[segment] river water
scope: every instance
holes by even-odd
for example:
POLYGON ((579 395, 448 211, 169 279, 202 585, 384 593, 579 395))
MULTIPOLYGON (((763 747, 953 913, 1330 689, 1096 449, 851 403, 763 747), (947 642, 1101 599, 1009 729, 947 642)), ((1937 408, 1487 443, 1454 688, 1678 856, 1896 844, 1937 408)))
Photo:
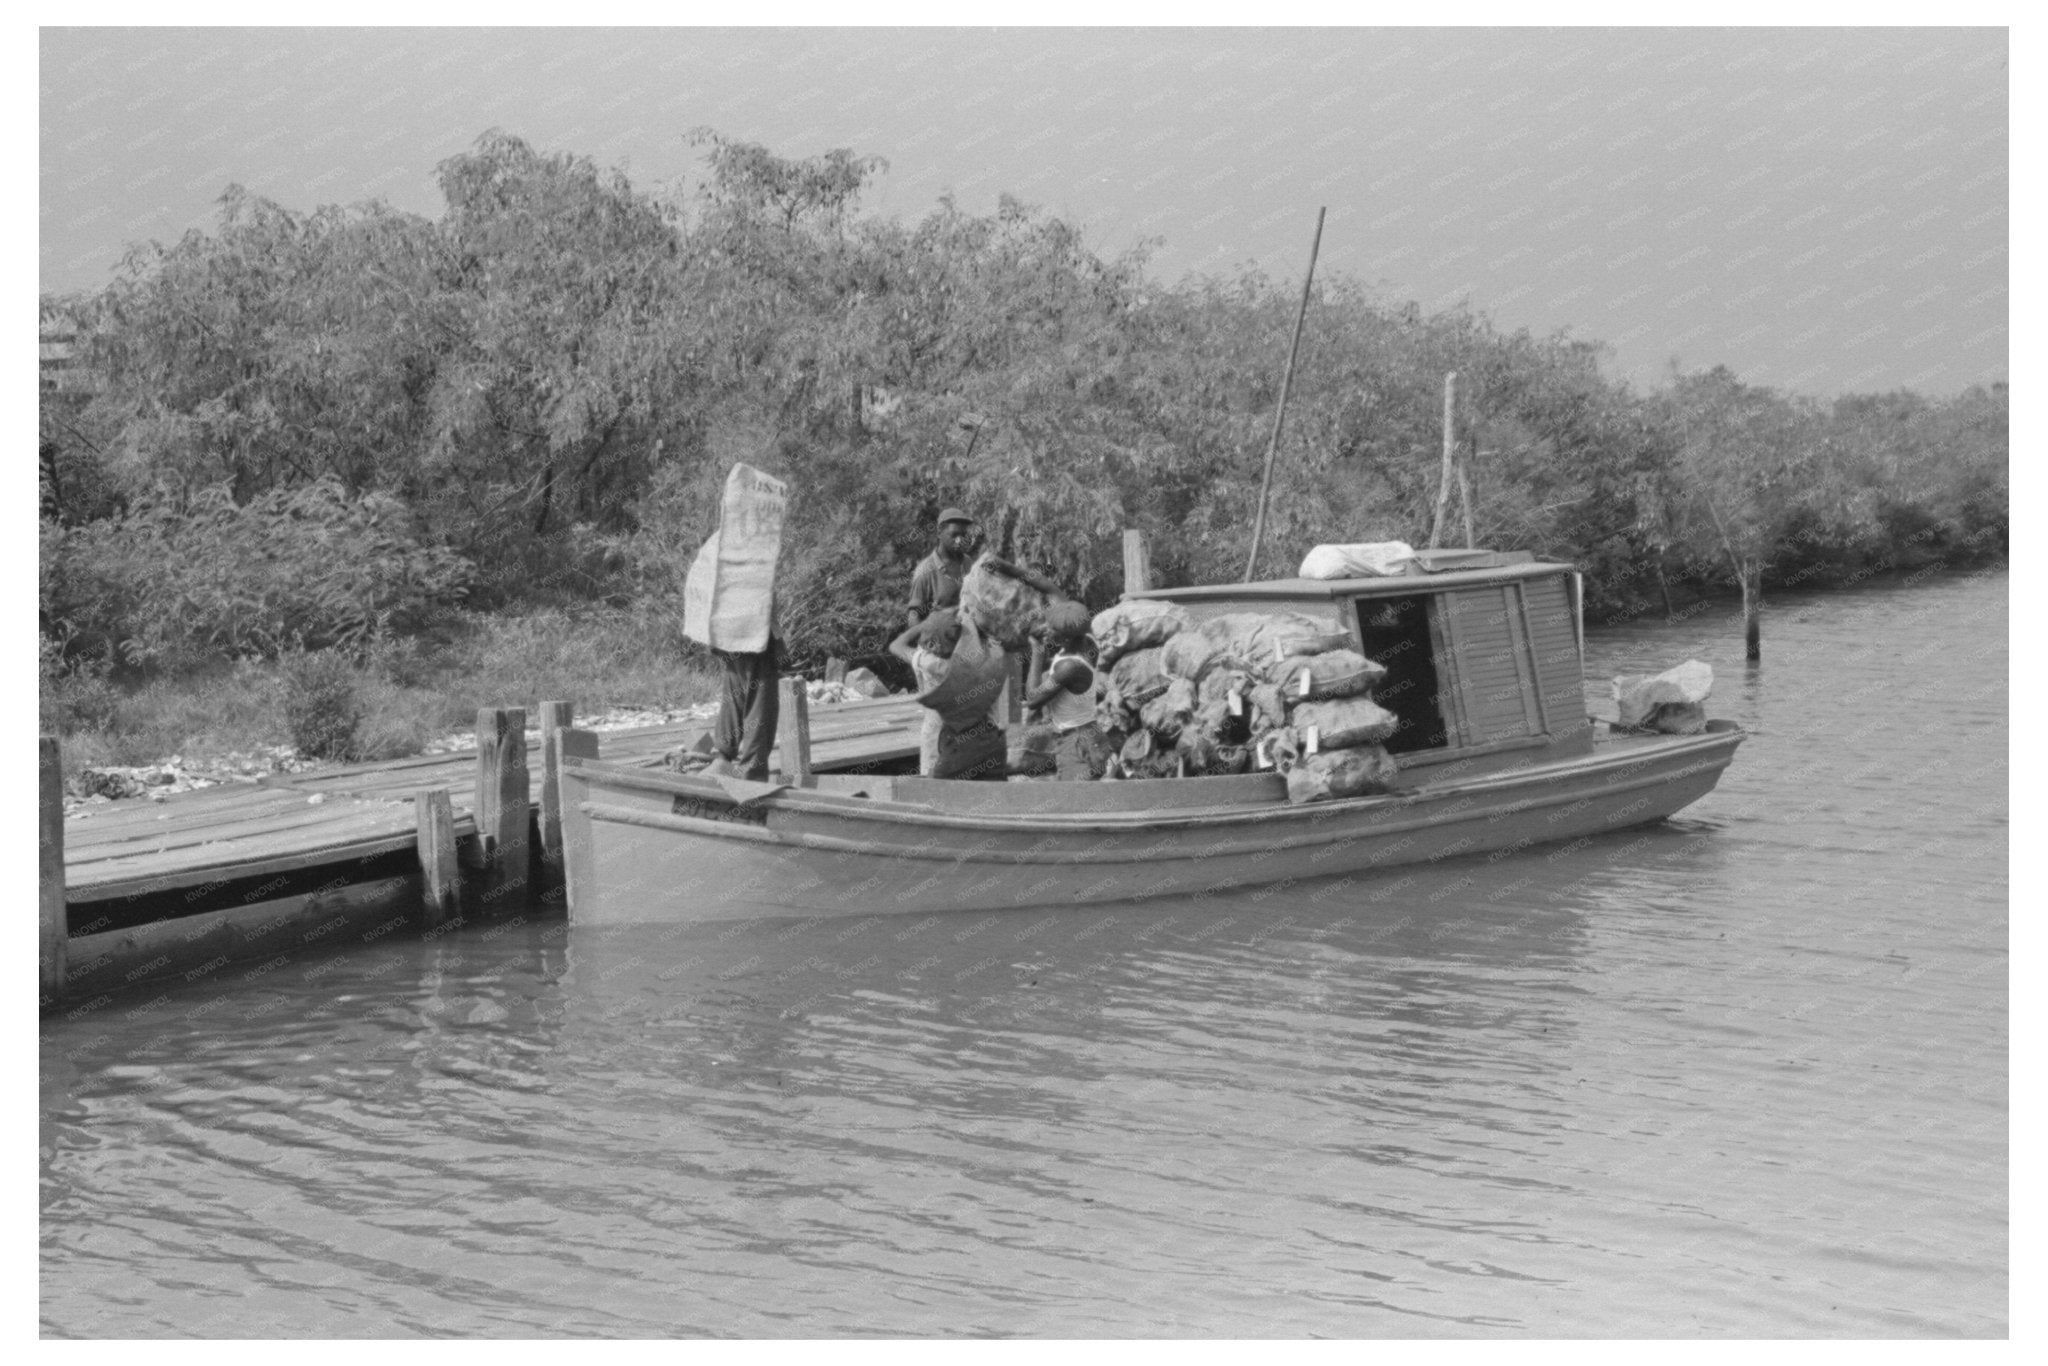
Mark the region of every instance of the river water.
POLYGON ((43 1026, 40 1311, 47 1336, 712 1336, 2002 1336, 2008 1331, 2007 580, 2002 571, 1776 599, 1767 617, 1763 668, 1746 672, 1730 610, 1593 632, 1590 678, 1706 659, 1718 680, 1709 710, 1753 731, 1717 792, 1671 822, 1574 847, 1389 874, 1383 883, 1096 909, 590 933, 543 920, 362 949, 238 985, 173 990, 43 1026))

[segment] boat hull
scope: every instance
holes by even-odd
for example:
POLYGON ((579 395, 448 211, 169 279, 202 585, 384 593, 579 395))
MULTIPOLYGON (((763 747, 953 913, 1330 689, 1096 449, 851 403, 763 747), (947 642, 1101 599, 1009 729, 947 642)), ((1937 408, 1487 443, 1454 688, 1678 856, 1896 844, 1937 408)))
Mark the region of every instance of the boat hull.
POLYGON ((1296 806, 1267 802, 1129 810, 1004 812, 785 788, 750 803, 734 801, 715 782, 582 762, 564 769, 565 840, 571 917, 577 924, 673 924, 784 916, 850 916, 1097 904, 1379 871, 1422 862, 1535 848, 1657 821, 1711 791, 1744 735, 1732 725, 1716 722, 1705 736, 1644 738, 1603 744, 1587 756, 1379 796, 1296 806))

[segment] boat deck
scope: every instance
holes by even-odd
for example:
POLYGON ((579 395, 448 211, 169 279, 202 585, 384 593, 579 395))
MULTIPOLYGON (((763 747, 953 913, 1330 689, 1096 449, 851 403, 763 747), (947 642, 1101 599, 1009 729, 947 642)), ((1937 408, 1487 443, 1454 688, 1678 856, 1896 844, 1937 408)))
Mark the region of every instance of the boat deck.
MULTIPOLYGON (((367 861, 414 849, 418 831, 411 798, 418 790, 449 789, 458 840, 473 836, 477 758, 473 749, 286 775, 172 794, 161 801, 124 798, 64 823, 66 901, 95 903, 367 861)), ((913 699, 903 696, 812 707, 811 757, 816 772, 843 772, 916 756, 923 713, 913 699)), ((709 730, 703 720, 604 733, 601 752, 608 761, 656 768, 665 753, 709 730)), ((529 800, 538 803, 543 775, 538 729, 528 731, 529 800)))

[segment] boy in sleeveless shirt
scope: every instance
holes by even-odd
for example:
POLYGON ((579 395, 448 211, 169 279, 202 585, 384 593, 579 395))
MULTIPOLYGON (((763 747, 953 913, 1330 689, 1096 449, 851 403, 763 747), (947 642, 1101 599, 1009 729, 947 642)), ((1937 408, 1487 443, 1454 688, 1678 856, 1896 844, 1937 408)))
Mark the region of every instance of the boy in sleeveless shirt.
POLYGON ((1054 753, 1058 780, 1083 781, 1101 777, 1109 757, 1107 743, 1096 720, 1097 673, 1087 651, 1090 619, 1081 604, 1065 600, 1048 609, 1042 634, 1034 634, 1024 700, 1055 733, 1054 753), (1047 659, 1048 643, 1053 654, 1047 659))

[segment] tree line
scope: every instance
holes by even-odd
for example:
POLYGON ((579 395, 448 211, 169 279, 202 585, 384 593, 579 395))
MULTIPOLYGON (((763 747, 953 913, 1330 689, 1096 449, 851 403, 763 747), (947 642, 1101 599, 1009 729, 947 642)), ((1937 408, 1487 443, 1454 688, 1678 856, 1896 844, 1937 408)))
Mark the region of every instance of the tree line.
MULTIPOLYGON (((843 150, 798 159, 699 129, 707 174, 690 191, 636 188, 622 173, 494 131, 437 168, 446 211, 432 219, 375 203, 298 213, 231 186, 212 230, 130 252, 106 289, 53 302, 76 321, 86 397, 44 394, 41 624, 54 649, 166 669, 214 652, 354 643, 407 630, 449 608, 666 600, 713 522, 724 469, 741 458, 790 479, 793 497, 781 597, 798 658, 877 653, 942 505, 976 509, 995 544, 1100 607, 1120 590, 1122 529, 1145 530, 1161 582, 1227 581, 1241 574, 1298 286, 1251 271, 1164 284, 1148 275, 1145 247, 1105 258, 1072 223, 1004 196, 992 213, 972 214, 948 198, 911 223, 861 212, 860 199, 884 163, 843 150)), ((1261 575, 1284 575, 1318 541, 1427 540, 1438 489, 1443 374, 1458 372, 1460 438, 1477 541, 1579 560, 1594 617, 1669 607, 1672 594, 1806 582, 2004 553, 2007 533, 2007 392, 2002 383, 1935 400, 1903 391, 1818 400, 1747 383, 1724 368, 1674 374, 1649 394, 1604 376, 1597 342, 1502 329, 1468 307, 1428 313, 1342 276, 1317 281, 1269 508, 1261 575)))

